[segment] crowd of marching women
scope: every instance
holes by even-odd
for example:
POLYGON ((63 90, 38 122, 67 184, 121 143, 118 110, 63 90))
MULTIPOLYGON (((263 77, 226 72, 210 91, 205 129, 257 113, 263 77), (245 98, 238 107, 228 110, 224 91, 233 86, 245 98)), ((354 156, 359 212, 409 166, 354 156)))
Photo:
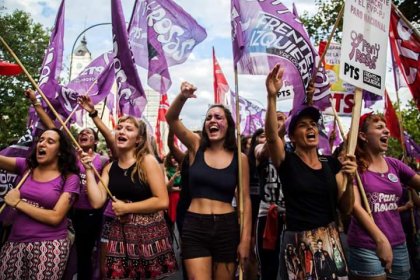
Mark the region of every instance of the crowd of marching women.
POLYGON ((361 116, 355 156, 339 150, 332 156, 323 156, 318 152, 321 112, 315 107, 306 105, 292 110, 288 116, 276 110, 276 97, 283 83, 284 69, 277 64, 266 78, 267 106, 265 126, 243 141, 242 152, 238 153, 234 119, 230 111, 221 104, 213 104, 207 111, 201 132, 190 131, 179 118, 182 108, 190 98, 195 98, 196 87, 188 82, 182 83, 179 95, 174 99, 166 115, 171 132, 167 140, 170 153, 163 159, 157 155, 154 140, 144 122, 130 116, 120 117, 113 133, 102 122, 88 97, 80 98, 79 103, 92 119, 112 152, 111 159, 100 155, 96 148, 99 139, 95 128, 84 128, 73 142, 54 123, 42 109, 31 90, 25 92, 46 128, 37 140, 28 159, 0 156, 0 168, 22 175, 21 183, 5 195, 4 200, 8 207, 9 235, 2 240, 0 255, 0 279, 62 279, 67 277, 71 255, 77 259, 77 279, 158 279, 169 277, 181 269, 185 279, 234 279, 241 273, 245 279, 412 279, 419 277, 420 257, 407 214, 414 207, 419 207, 420 176, 402 161, 386 156, 390 134, 383 117, 374 113, 361 116), (178 263, 174 249, 178 243, 179 235, 182 263, 178 263), (174 144, 174 135, 186 146, 185 153, 174 144), (75 232, 74 241, 70 238, 69 230, 72 226, 75 232))

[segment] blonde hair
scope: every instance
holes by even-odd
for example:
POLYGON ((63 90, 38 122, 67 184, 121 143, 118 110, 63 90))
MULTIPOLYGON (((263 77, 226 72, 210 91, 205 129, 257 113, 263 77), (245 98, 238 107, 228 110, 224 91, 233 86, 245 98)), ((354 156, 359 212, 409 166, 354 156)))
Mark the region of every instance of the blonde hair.
POLYGON ((136 164, 131 174, 131 178, 134 183, 135 179, 134 178, 137 172, 140 181, 147 183, 147 175, 144 171, 143 165, 143 161, 146 155, 151 154, 153 155, 148 135, 147 130, 147 126, 145 122, 141 120, 137 120, 137 119, 131 116, 123 116, 118 120, 118 124, 125 122, 131 122, 138 130, 138 136, 140 139, 140 141, 135 148, 136 164))

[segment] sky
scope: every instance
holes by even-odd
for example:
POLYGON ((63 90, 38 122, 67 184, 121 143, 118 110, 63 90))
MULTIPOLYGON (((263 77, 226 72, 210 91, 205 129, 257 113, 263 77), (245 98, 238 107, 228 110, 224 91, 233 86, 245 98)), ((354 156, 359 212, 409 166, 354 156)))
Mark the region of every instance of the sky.
MULTIPOLYGON (((233 59, 231 41, 230 8, 230 0, 175 0, 175 2, 196 19, 198 23, 206 29, 207 37, 201 44, 197 45, 186 62, 170 68, 170 72, 172 79, 172 86, 168 92, 170 103, 179 92, 180 84, 185 80, 197 86, 197 99, 189 100, 180 114, 186 126, 192 129, 200 129, 208 106, 213 103, 213 84, 212 47, 215 48, 216 56, 229 83, 230 87, 234 90, 233 59)), ((83 30, 95 24, 111 22, 110 0, 66 0, 65 31, 64 68, 61 75, 64 77, 68 76, 69 64, 69 55, 76 38, 80 35, 83 30)), ((0 4, 7 8, 2 12, 11 13, 16 9, 23 10, 31 14, 34 21, 40 23, 49 28, 53 26, 58 8, 61 0, 38 1, 34 0, 0 0, 0 4)), ((240 95, 261 106, 266 107, 265 76, 239 75, 239 91, 240 95)), ((92 28, 85 33, 88 48, 94 58, 106 51, 112 50, 112 37, 111 24, 92 28)), ((296 4, 299 15, 306 11, 310 14, 316 13, 315 0, 299 0, 296 4)), ((135 0, 122 0, 126 21, 129 21, 135 0)), ((147 73, 143 69, 138 68, 143 87, 147 89, 147 73)), ((285 102, 282 109, 288 112, 291 108, 291 102, 285 102)), ((293 0, 284 0, 284 4, 291 9, 293 0)), ((396 99, 391 94, 391 99, 396 99)))

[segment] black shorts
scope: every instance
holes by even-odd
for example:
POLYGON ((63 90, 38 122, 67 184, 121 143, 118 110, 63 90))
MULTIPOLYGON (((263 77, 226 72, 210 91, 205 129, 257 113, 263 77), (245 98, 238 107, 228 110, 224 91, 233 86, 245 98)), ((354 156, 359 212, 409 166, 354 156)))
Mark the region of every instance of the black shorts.
POLYGON ((212 257, 213 262, 226 263, 236 262, 237 258, 237 248, 239 244, 240 234, 238 220, 236 212, 225 214, 202 214, 186 212, 181 239, 182 243, 182 259, 189 259, 203 257, 212 257))

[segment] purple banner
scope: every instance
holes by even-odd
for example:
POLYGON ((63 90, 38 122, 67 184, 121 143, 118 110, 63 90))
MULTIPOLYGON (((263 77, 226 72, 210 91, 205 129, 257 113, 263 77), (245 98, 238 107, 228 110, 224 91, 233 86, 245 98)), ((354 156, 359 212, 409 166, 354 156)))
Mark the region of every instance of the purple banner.
POLYGON ((366 108, 370 108, 377 102, 381 100, 383 100, 382 96, 378 95, 375 94, 366 90, 363 90, 362 93, 363 94, 362 98, 364 101, 364 107, 366 108))
POLYGON ((113 48, 114 59, 115 78, 117 83, 118 91, 118 115, 129 115, 140 118, 147 102, 146 98, 134 61, 133 54, 130 47, 124 16, 120 0, 111 0, 112 20, 113 40, 114 50, 113 48))
MULTIPOLYGON (((306 31, 298 18, 294 15, 279 1, 250 1, 232 0, 232 9, 231 16, 234 62, 240 74, 266 75, 277 64, 281 64, 285 71, 283 77, 283 86, 279 93, 286 91, 294 94, 294 108, 304 103, 306 99, 306 90, 316 70, 316 63, 317 54, 310 41, 306 31)), ((329 84, 325 73, 316 76, 316 91, 314 98, 315 103, 330 94, 325 86, 329 84)))
MULTIPOLYGON (((113 65, 113 56, 112 52, 107 52, 94 59, 82 72, 66 86, 62 86, 58 96, 63 114, 67 117, 69 116, 76 106, 78 97, 84 95, 88 95, 92 101, 94 105, 96 105, 107 97, 112 87, 114 81, 115 73, 113 65)), ((81 124, 83 108, 78 108, 72 119, 80 124, 81 124)))
MULTIPOLYGON (((264 125, 266 110, 259 106, 240 96, 239 97, 239 106, 240 110, 239 114, 240 116, 241 122, 240 126, 242 135, 251 135, 259 128, 265 127, 264 125)), ((226 99, 229 100, 227 105, 230 109, 233 117, 236 123, 236 94, 232 91, 230 91, 230 98, 226 99)))
MULTIPOLYGON (((56 18, 54 27, 50 39, 49 45, 46 51, 40 73, 40 77, 38 83, 38 85, 48 99, 55 108, 59 104, 56 98, 57 94, 57 90, 58 80, 62 67, 63 52, 64 44, 63 39, 64 31, 65 1, 66 0, 62 0, 56 18)), ((39 122, 39 118, 32 107, 30 107, 29 112, 28 126, 40 126, 39 122)), ((37 92, 37 97, 42 103, 44 110, 48 112, 49 109, 44 101, 40 99, 40 97, 37 92)))
POLYGON ((167 67, 183 63, 188 57, 196 45, 203 41, 207 35, 205 29, 198 24, 193 18, 172 0, 137 1, 134 8, 129 27, 129 39, 135 56, 135 60, 138 65, 148 70, 148 83, 151 88, 165 94, 171 85, 171 79, 167 67))
POLYGON ((407 132, 404 132, 404 142, 406 150, 408 156, 416 159, 420 159, 420 147, 411 137, 407 132))

